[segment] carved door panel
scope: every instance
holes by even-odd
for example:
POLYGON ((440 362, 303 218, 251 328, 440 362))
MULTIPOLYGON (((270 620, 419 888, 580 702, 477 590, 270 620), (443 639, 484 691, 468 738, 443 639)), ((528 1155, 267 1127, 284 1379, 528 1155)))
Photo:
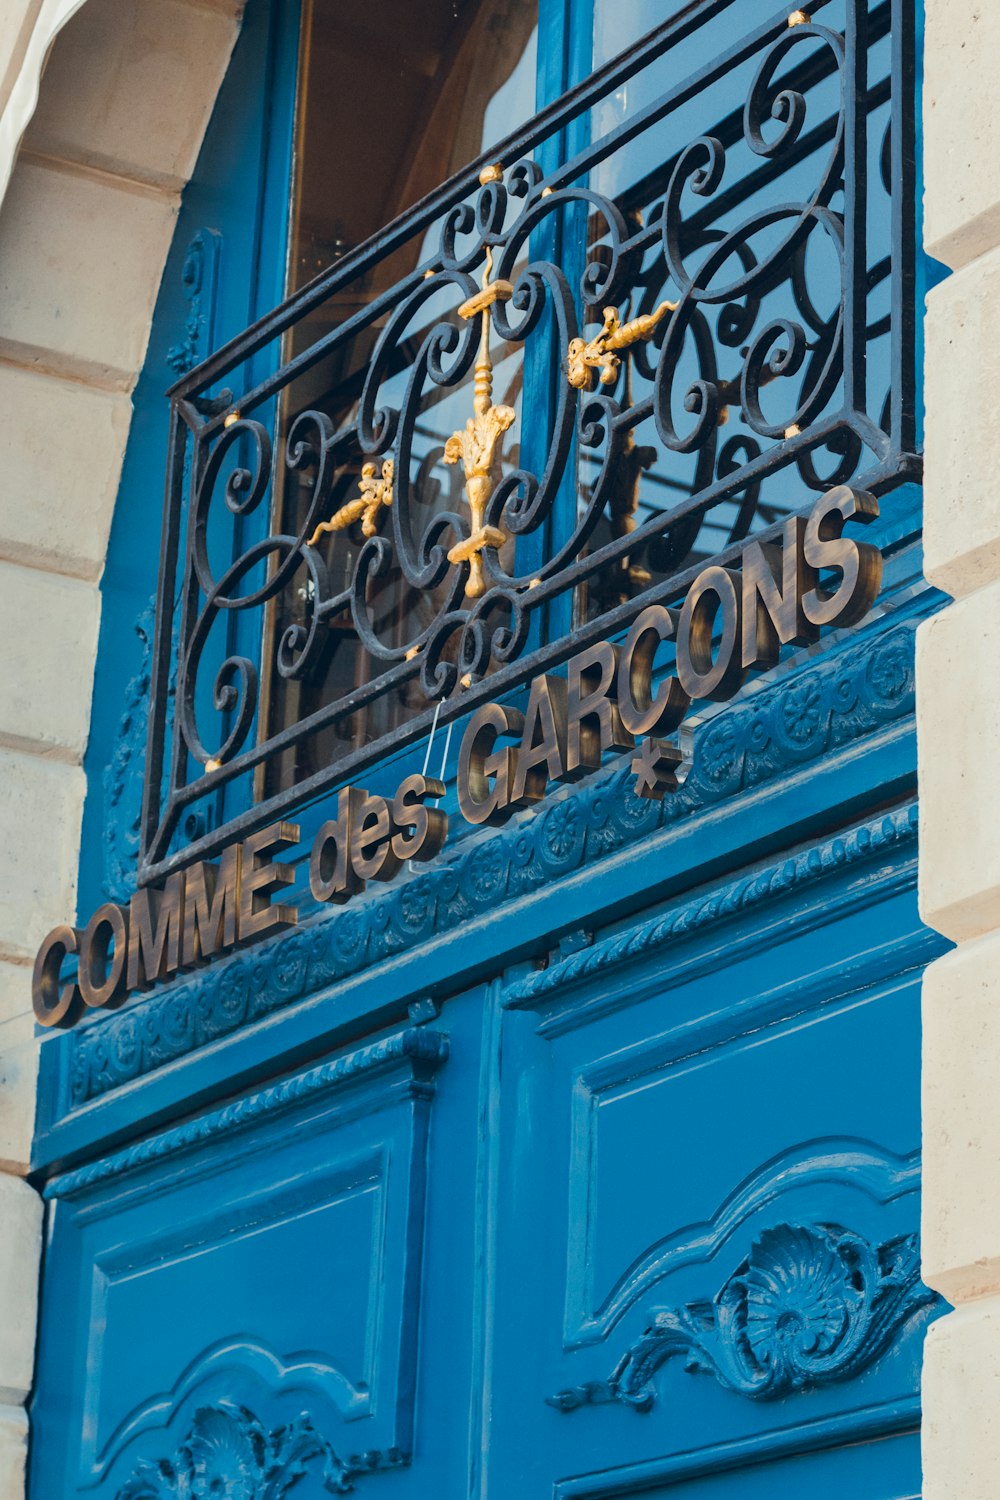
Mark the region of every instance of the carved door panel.
POLYGON ((52 1207, 39 1385, 34 1409, 33 1495, 130 1500, 217 1495, 275 1500, 303 1478, 317 1495, 351 1488, 372 1472, 402 1468, 412 1451, 430 1119, 437 1075, 448 1054, 444 1034, 431 1028, 401 1032, 352 1051, 54 1180, 47 1191, 52 1207))
POLYGON ((918 1398, 922 1335, 936 1303, 919 1279, 919 964, 930 938, 920 933, 912 887, 916 848, 906 811, 603 939, 511 984, 504 1110, 514 1140, 501 1168, 492 1457, 495 1490, 501 1494, 607 1497, 640 1493, 708 1500, 729 1496, 907 1496, 919 1493, 918 1398))

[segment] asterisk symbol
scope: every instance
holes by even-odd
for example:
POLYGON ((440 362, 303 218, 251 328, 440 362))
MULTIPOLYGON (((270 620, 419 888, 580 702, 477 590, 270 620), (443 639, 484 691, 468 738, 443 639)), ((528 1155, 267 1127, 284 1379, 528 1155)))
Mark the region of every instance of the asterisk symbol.
POLYGON ((636 778, 634 791, 638 796, 654 800, 661 800, 666 792, 676 789, 678 784, 676 769, 682 759, 681 752, 674 746, 650 737, 643 742, 637 755, 632 759, 631 769, 636 778))

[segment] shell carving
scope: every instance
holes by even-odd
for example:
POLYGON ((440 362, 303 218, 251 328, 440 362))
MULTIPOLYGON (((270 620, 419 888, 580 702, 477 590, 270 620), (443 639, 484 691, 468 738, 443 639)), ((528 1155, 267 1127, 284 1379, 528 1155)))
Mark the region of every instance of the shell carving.
POLYGON ((373 1452, 342 1461, 316 1429, 307 1413, 302 1413, 293 1421, 268 1432, 252 1413, 243 1407, 224 1401, 198 1409, 189 1432, 172 1459, 141 1460, 114 1500, 245 1500, 282 1500, 308 1472, 321 1479, 324 1493, 337 1494, 352 1490, 355 1477, 379 1468, 397 1467, 405 1463, 405 1456, 394 1449, 385 1454, 373 1452))
POLYGON ((920 1281, 917 1236, 909 1235, 875 1246, 858 1234, 835 1226, 782 1224, 762 1231, 744 1262, 711 1301, 662 1310, 623 1356, 610 1377, 567 1389, 545 1399, 563 1412, 588 1404, 616 1401, 647 1411, 655 1401, 654 1376, 669 1359, 681 1355, 689 1372, 710 1373, 724 1388, 752 1399, 767 1399, 855 1376, 885 1353, 899 1328, 919 1309, 933 1303, 937 1297, 920 1281))

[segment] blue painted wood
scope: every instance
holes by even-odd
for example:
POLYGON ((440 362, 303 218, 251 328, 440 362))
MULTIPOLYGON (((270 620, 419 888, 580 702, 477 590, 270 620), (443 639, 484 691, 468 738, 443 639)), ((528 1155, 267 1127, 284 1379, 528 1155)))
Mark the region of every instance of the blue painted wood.
MULTIPOLYGON (((728 889, 567 956, 542 974, 516 977, 505 992, 525 1026, 505 1049, 500 1108, 510 1123, 495 1214, 500 1242, 494 1315, 494 1386, 508 1395, 493 1413, 491 1486, 501 1493, 543 1493, 546 1482, 565 1494, 645 1493, 651 1469, 711 1475, 724 1447, 740 1440, 758 1458, 779 1430, 794 1452, 790 1431, 823 1421, 841 1444, 892 1421, 918 1389, 922 1331, 939 1306, 917 1279, 915 1235, 919 1225, 919 927, 902 869, 911 859, 905 839, 882 847, 857 885, 847 847, 804 855, 801 872, 838 860, 821 896, 793 865, 772 872, 756 889, 787 881, 770 914, 728 889), (572 1477, 620 1472, 632 1481, 579 1484, 572 1477)), ((851 1472, 839 1461, 801 1482, 769 1468, 764 1494, 838 1493, 832 1476, 851 1472)), ((691 1495, 729 1494, 706 1480, 691 1495)))
POLYGON ((62 1331, 72 1357, 43 1362, 36 1405, 37 1472, 61 1493, 125 1491, 146 1457, 157 1460, 182 1443, 205 1405, 234 1403, 265 1417, 269 1432, 304 1412, 347 1472, 403 1464, 411 1456, 429 1112, 435 1072, 447 1057, 447 1041, 437 1032, 410 1030, 308 1072, 48 1185, 57 1207, 47 1275, 56 1300, 69 1299, 62 1331))
POLYGON ((919 966, 933 949, 916 916, 914 815, 905 807, 762 870, 574 947, 544 970, 514 969, 506 981, 453 994, 431 1025, 396 1032, 52 1179, 35 1471, 60 1494, 141 1495, 142 1465, 168 1463, 179 1474, 193 1444, 242 1438, 249 1475, 262 1444, 279 1466, 288 1428, 316 1465, 361 1486, 374 1466, 400 1495, 622 1495, 690 1482, 692 1500, 726 1496, 732 1465, 746 1481, 835 1494, 839 1482, 875 1496, 912 1494, 914 1441, 884 1436, 915 1423, 921 1332, 936 1308, 911 1275, 879 1328, 889 1247, 916 1231, 919 1189, 918 1036, 919 966), (828 1243, 873 1247, 880 1269, 858 1368, 754 1398, 673 1357, 651 1372, 652 1410, 601 1398, 559 1411, 550 1398, 606 1379, 667 1309, 681 1309, 711 1329, 710 1307, 776 1232, 787 1264, 756 1307, 756 1331, 795 1339, 796 1315, 823 1324, 837 1353, 844 1278, 828 1243), (369 1313, 376 1286, 396 1311, 369 1313), (862 1463, 855 1442, 880 1439, 862 1463), (376 1234, 372 1203, 385 1200, 376 1234))
MULTIPOLYGON (((685 785, 660 805, 636 800, 620 764, 552 797, 496 835, 457 828, 444 857, 419 875, 332 912, 305 909, 303 930, 168 985, 45 1046, 35 1166, 49 1212, 31 1462, 31 1500, 279 1499, 366 1491, 406 1500, 801 1499, 914 1500, 919 1493, 919 1363, 924 1330, 941 1306, 919 1282, 919 973, 946 945, 917 918, 913 630, 939 598, 919 585, 919 555, 895 551, 912 488, 888 501, 879 537, 888 555, 883 614, 784 669, 693 730, 685 785)), ((296 7, 254 0, 184 208, 161 291, 109 559, 81 875, 81 907, 127 890, 147 684, 142 648, 159 504, 147 485, 162 470, 159 393, 174 371, 278 299, 283 258, 296 7)), ((593 0, 544 0, 543 96, 585 69, 593 0)))

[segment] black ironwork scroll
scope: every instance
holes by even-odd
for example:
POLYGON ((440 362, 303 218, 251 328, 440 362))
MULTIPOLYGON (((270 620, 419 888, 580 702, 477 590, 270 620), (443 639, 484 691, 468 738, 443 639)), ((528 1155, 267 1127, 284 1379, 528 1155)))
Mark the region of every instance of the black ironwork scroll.
POLYGON ((766 540, 831 485, 849 482, 879 495, 917 475, 914 367, 914 76, 912 8, 902 0, 825 0, 732 37, 754 8, 729 0, 700 0, 617 58, 190 373, 174 387, 139 878, 147 882, 320 795, 402 746, 627 627, 647 604, 676 602, 707 561, 732 562, 749 533, 766 540), (291 355, 285 334, 325 309, 327 332, 291 355), (330 671, 332 641, 358 665, 349 680, 330 671), (634 84, 635 108, 615 113, 622 83, 634 84), (560 161, 564 141, 586 142, 560 161))

